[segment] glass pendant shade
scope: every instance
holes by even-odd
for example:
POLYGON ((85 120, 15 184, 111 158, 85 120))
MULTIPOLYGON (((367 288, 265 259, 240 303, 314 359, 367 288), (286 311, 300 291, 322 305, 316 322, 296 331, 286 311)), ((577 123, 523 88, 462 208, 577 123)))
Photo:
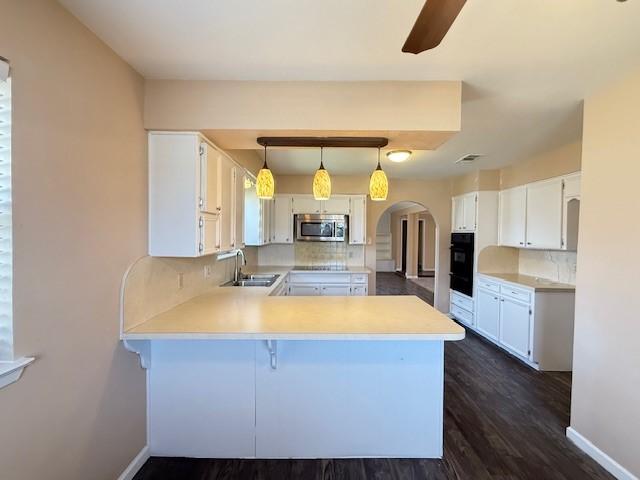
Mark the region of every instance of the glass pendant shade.
POLYGON ((386 174, 381 168, 377 168, 372 174, 370 180, 369 192, 372 201, 383 201, 387 199, 388 191, 388 180, 386 174))
POLYGON ((378 150, 378 163, 377 167, 372 174, 370 178, 369 193, 372 201, 384 201, 387 199, 388 191, 388 181, 387 177, 385 173, 382 169, 380 165, 380 150, 378 150))
POLYGON ((313 184, 312 189, 315 200, 329 200, 331 193, 331 180, 328 171, 324 167, 322 158, 323 150, 321 146, 321 163, 319 168, 316 172, 313 179, 313 184))
POLYGON ((269 169, 267 164, 266 149, 265 145, 265 159, 264 164, 262 168, 259 172, 256 181, 256 191, 258 199, 266 199, 268 200, 273 198, 275 189, 275 183, 274 178, 272 173, 269 169))

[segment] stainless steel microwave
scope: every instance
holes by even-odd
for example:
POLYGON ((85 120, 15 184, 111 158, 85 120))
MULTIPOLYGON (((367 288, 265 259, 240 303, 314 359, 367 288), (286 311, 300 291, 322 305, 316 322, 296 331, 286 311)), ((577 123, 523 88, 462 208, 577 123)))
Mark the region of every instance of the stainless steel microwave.
POLYGON ((301 241, 330 241, 334 242, 341 241, 345 241, 347 228, 347 216, 343 215, 304 214, 303 214, 297 214, 295 223, 296 231, 296 240, 301 241))

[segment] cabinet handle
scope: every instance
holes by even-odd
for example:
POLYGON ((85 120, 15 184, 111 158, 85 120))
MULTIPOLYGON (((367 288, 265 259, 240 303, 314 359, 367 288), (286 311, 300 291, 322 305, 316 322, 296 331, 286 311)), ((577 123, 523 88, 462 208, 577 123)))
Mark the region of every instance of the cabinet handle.
POLYGON ((498 297, 494 297, 495 300, 498 300, 498 297))
POLYGON ((520 245, 524 245, 524 242, 519 242, 520 245))
POLYGON ((527 242, 527 245, 532 245, 532 243, 531 242, 527 242))
POLYGON ((217 212, 218 211, 221 211, 221 207, 217 206, 219 207, 216 207, 217 212))

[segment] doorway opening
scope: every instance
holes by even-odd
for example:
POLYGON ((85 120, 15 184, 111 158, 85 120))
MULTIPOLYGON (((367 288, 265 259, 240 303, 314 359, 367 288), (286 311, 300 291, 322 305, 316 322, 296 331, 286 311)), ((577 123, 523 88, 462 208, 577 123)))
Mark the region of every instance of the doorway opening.
POLYGON ((416 202, 405 201, 394 204, 381 215, 376 228, 376 250, 377 294, 401 294, 406 290, 410 294, 416 294, 423 289, 427 291, 425 295, 429 300, 424 300, 432 304, 435 293, 437 272, 437 237, 435 220, 426 207, 416 202), (402 280, 396 279, 401 276, 402 280))

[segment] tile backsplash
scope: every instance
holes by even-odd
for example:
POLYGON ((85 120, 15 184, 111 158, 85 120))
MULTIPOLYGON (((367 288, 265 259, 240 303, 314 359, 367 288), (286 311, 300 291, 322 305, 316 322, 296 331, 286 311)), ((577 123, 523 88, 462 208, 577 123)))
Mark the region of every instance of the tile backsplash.
POLYGON ((545 278, 555 281, 575 285, 576 281, 577 259, 577 252, 551 251, 527 250, 522 249, 519 253, 519 272, 522 274, 545 278))
POLYGON ((258 264, 264 266, 298 265, 305 266, 319 265, 328 266, 364 266, 364 245, 351 245, 346 242, 295 242, 291 244, 279 245, 275 244, 258 247, 258 264))

